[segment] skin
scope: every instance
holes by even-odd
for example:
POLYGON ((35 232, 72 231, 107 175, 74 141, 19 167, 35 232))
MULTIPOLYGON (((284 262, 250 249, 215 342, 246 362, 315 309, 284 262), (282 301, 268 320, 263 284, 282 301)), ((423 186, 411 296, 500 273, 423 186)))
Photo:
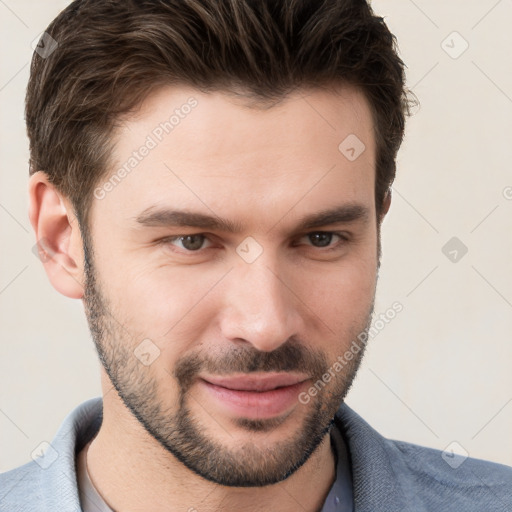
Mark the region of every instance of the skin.
POLYGON ((155 92, 117 129, 109 178, 168 116, 193 96, 199 103, 104 199, 94 199, 89 220, 92 245, 86 268, 81 233, 70 203, 49 182, 43 171, 30 177, 30 219, 38 240, 44 239, 49 257, 42 259, 50 281, 61 294, 82 300, 101 360, 104 418, 100 431, 89 446, 87 462, 92 482, 112 509, 125 511, 214 510, 280 511, 320 510, 336 475, 329 438, 329 426, 356 373, 363 351, 332 378, 306 405, 298 400, 282 414, 268 419, 246 419, 227 410, 205 390, 198 378, 209 373, 244 374, 257 368, 257 376, 269 370, 305 374, 312 385, 370 324, 377 280, 379 226, 391 203, 388 196, 378 219, 375 202, 375 146, 372 117, 364 96, 357 89, 343 87, 295 92, 270 109, 248 108, 245 102, 223 92, 203 93, 190 88, 176 86, 155 92), (150 226, 138 224, 135 219, 151 207, 193 211, 239 223, 239 232, 168 225, 150 226), (346 204, 358 204, 366 210, 367 218, 299 230, 303 217, 346 204), (352 132, 367 146, 355 161, 349 161, 337 147, 352 132), (236 251, 249 236, 256 240, 263 253, 249 264, 236 251), (133 353, 144 339, 159 356, 147 366, 133 353), (203 234, 187 245, 179 236, 203 234), (340 232, 347 240, 335 235, 313 235, 319 232, 340 232))

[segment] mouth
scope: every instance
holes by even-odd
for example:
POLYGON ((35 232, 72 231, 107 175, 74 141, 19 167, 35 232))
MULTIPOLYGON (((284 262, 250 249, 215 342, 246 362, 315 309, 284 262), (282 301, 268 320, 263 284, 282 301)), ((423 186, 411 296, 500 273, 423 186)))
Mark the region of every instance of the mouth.
POLYGON ((298 397, 301 391, 307 386, 308 376, 303 374, 267 374, 242 375, 226 377, 214 376, 206 376, 199 379, 200 386, 208 396, 208 403, 211 403, 223 412, 231 416, 242 417, 252 419, 265 419, 283 415, 299 404, 298 397))
POLYGON ((216 376, 210 376, 202 377, 203 380, 213 385, 236 391, 243 391, 264 392, 273 390, 284 387, 292 386, 308 380, 309 376, 302 374, 278 373, 256 375, 244 375, 228 377, 216 376))

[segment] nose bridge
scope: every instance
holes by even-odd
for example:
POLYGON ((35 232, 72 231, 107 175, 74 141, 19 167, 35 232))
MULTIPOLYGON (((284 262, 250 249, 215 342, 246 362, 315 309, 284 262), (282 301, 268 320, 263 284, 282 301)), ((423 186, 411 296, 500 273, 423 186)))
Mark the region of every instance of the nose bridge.
POLYGON ((293 295, 283 282, 284 278, 280 276, 280 268, 275 256, 268 254, 249 264, 242 260, 237 262, 231 274, 227 291, 222 323, 223 334, 231 340, 242 339, 250 343, 259 350, 266 351, 271 351, 287 341, 299 328, 299 316, 296 310, 293 295))

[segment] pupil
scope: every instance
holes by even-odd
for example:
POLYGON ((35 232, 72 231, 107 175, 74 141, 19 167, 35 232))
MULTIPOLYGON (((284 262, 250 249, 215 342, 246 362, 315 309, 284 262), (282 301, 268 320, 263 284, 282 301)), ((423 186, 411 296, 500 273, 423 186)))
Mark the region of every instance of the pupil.
POLYGON ((314 245, 318 247, 324 247, 329 245, 332 239, 332 234, 330 233, 315 233, 310 235, 310 240, 311 240, 313 244, 314 245))
POLYGON ((203 239, 202 235, 190 235, 182 237, 182 243, 185 248, 189 250, 196 250, 200 249, 203 243, 203 239))

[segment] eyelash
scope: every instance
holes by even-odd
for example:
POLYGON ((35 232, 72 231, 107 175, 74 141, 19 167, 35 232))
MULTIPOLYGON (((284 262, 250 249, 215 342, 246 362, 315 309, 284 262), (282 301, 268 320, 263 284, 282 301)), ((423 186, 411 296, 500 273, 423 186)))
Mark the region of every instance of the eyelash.
MULTIPOLYGON (((316 234, 324 234, 337 236, 341 239, 338 243, 331 246, 327 246, 327 248, 310 245, 312 248, 321 250, 321 252, 330 252, 339 249, 343 245, 350 241, 350 239, 346 232, 326 231, 312 231, 301 236, 298 240, 316 234)), ((188 236, 203 236, 206 240, 210 240, 207 234, 203 233, 192 233, 190 234, 183 234, 165 238, 159 241, 165 245, 173 245, 172 242, 188 236)), ((184 248, 179 248, 183 253, 192 255, 195 254, 199 254, 210 247, 202 248, 195 251, 184 248)))

